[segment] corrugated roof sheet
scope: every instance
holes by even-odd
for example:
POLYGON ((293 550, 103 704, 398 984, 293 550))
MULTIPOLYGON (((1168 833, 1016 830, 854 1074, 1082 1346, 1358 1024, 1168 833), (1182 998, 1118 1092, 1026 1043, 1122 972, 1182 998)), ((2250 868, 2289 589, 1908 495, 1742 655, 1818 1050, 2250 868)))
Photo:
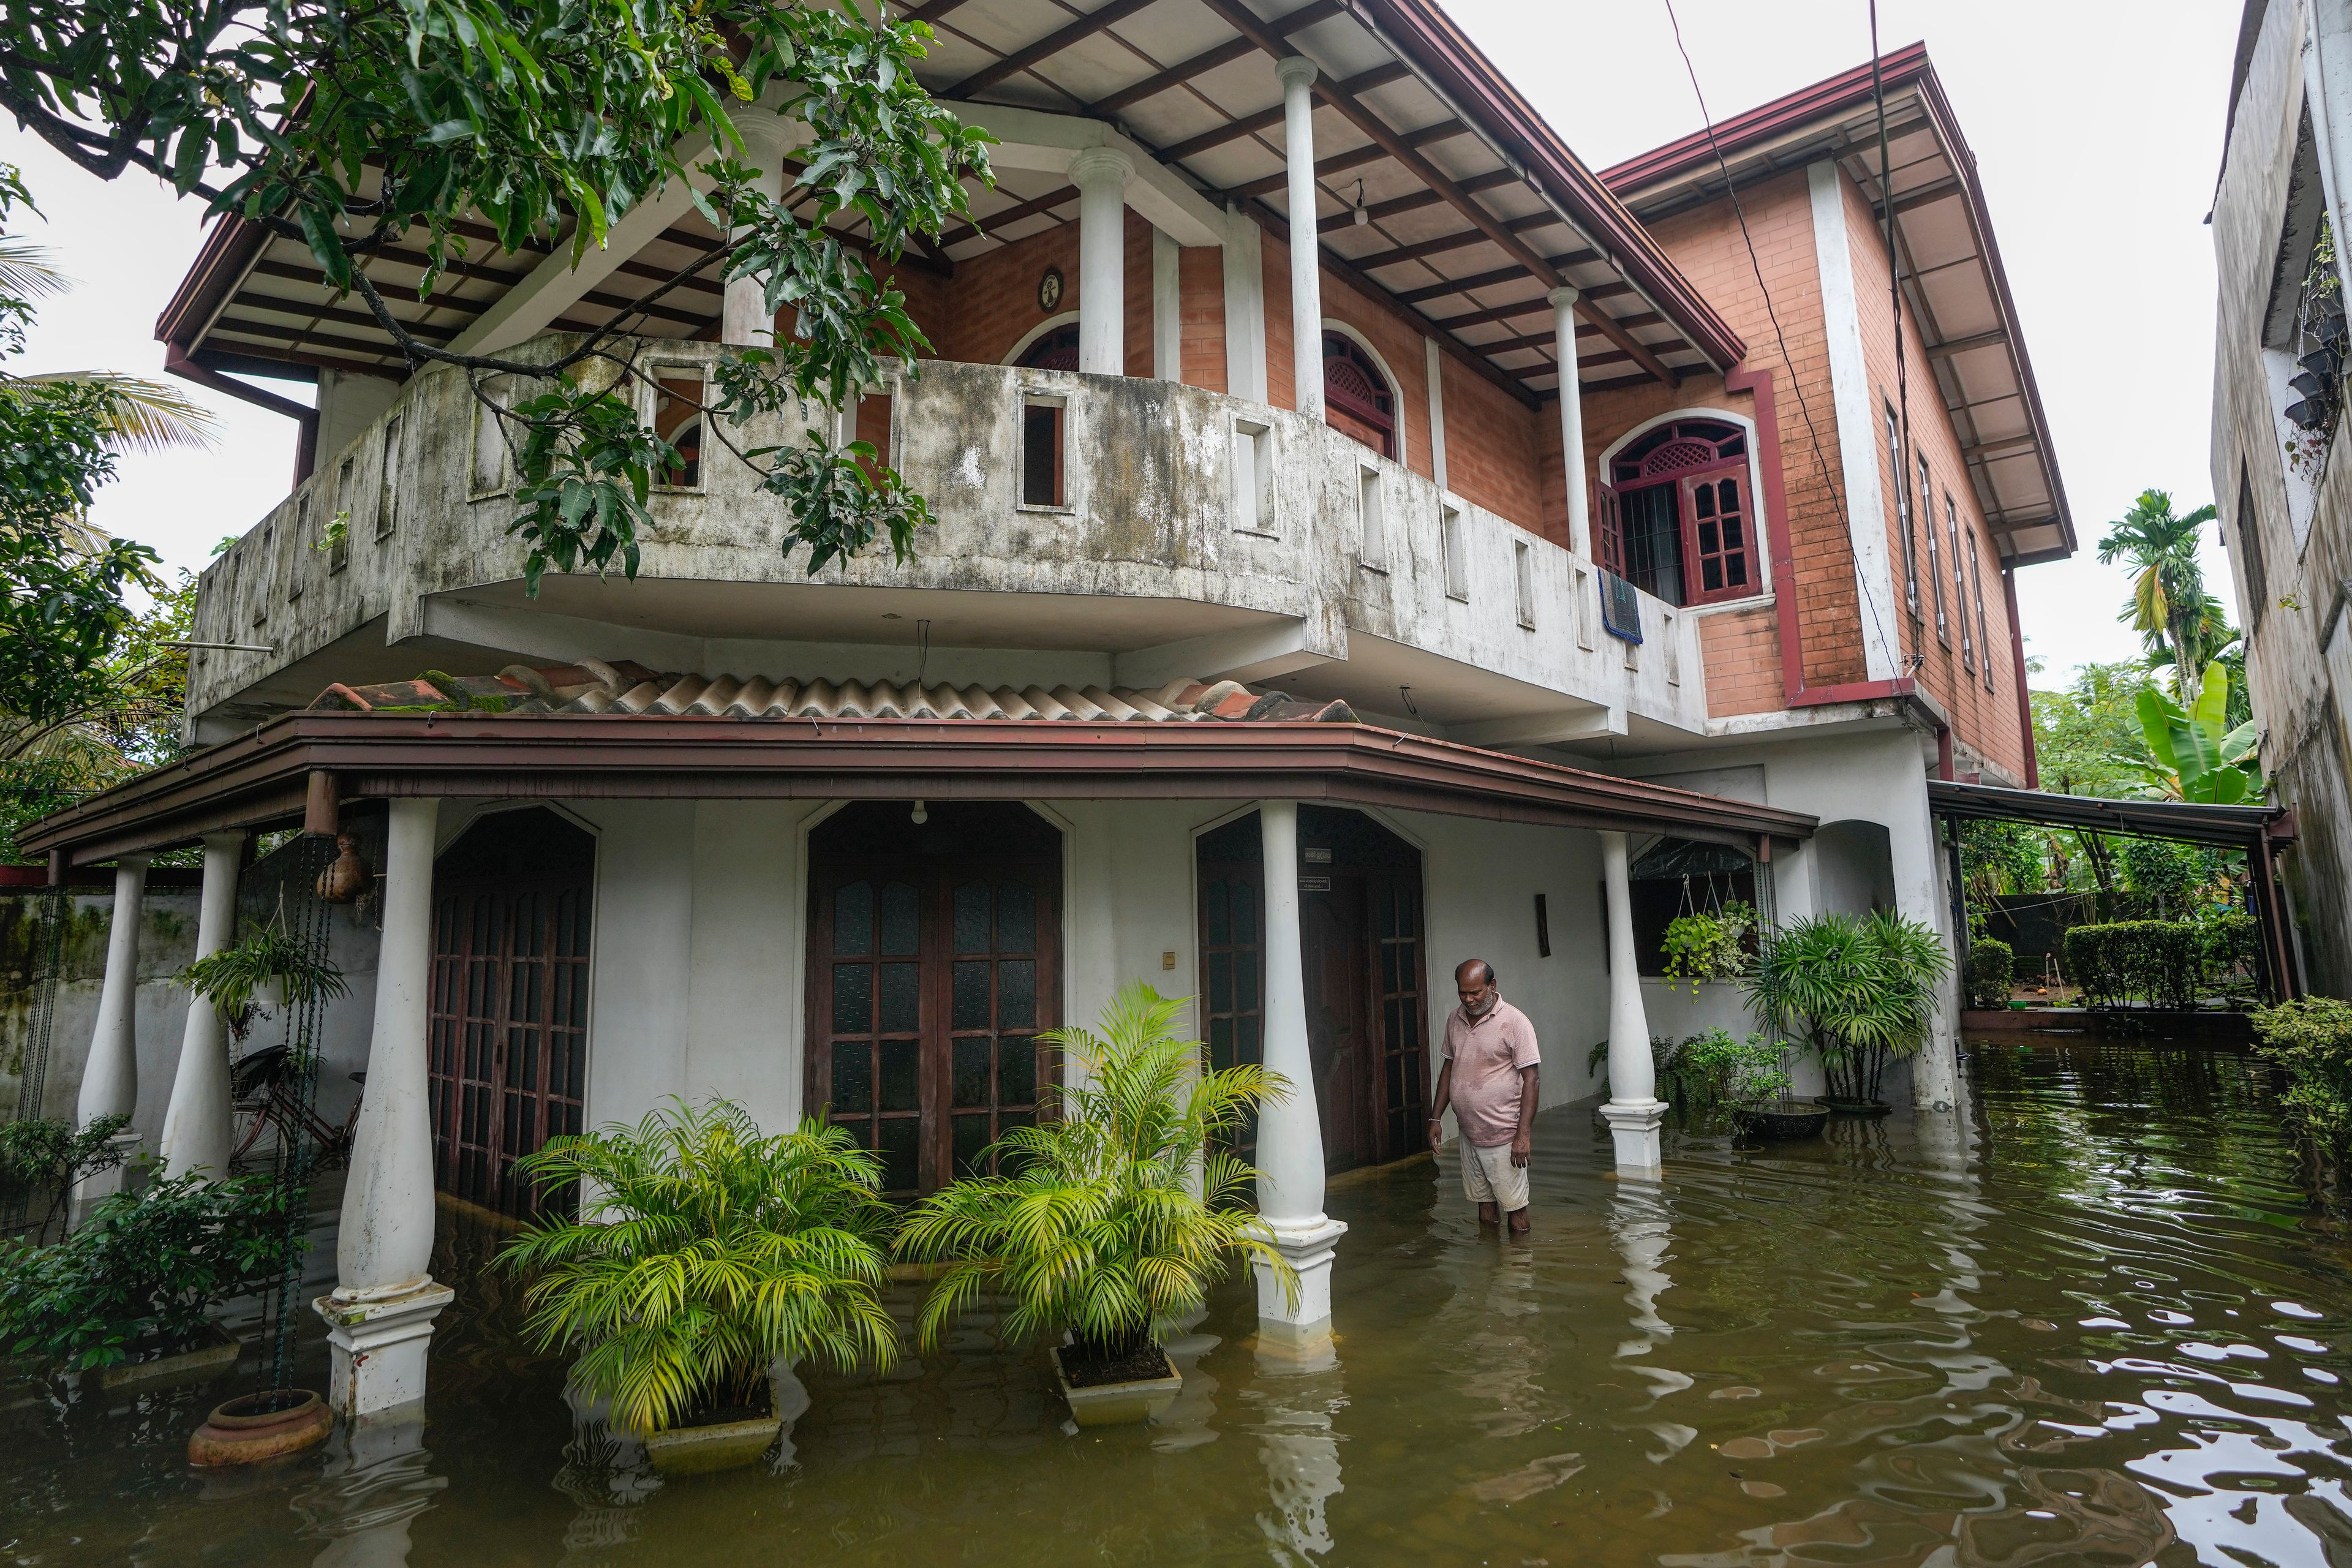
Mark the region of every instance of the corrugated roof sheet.
POLYGON ((1158 689, 953 686, 658 673, 634 663, 583 660, 572 665, 541 668, 510 665, 495 676, 457 677, 431 670, 415 680, 360 686, 331 684, 310 707, 323 711, 562 713, 825 720, 1005 720, 1095 722, 1293 721, 1355 722, 1358 717, 1345 702, 1298 700, 1279 690, 1258 691, 1235 681, 1174 680, 1158 689))

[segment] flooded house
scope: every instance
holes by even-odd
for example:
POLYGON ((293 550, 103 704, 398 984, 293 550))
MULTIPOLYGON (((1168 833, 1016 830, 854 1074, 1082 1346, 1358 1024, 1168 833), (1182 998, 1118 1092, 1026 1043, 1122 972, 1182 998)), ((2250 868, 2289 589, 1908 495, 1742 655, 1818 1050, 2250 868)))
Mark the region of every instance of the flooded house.
MULTIPOLYGON (((361 1096, 331 1296, 335 1404, 362 1415, 416 1398, 448 1286, 427 1274, 437 1198, 516 1215, 541 1200, 511 1166, 553 1134, 641 1115, 670 1096, 734 1098, 771 1129, 822 1114, 877 1153, 894 1193, 935 1190, 1049 1100, 1059 1065, 1038 1032, 1091 1019, 1126 979, 1187 994, 1215 1060, 1264 1062, 1294 1086, 1255 1130, 1263 1214, 1306 1289, 1259 1291, 1268 1331, 1324 1333, 1349 1241, 1324 1208, 1326 1175, 1418 1154, 1454 964, 1485 957, 1544 1042, 1548 1100, 1593 1097, 1627 1174, 1660 1168, 1650 1037, 1748 1024, 1735 987, 1660 980, 1658 938, 1678 910, 1745 902, 1767 920, 1884 907, 1951 932, 1952 891, 1928 781, 2035 782, 2012 574, 2074 550, 2074 532, 1973 161, 1924 49, 1912 47, 1604 172, 1591 170, 1432 0, 1157 0, 1074 14, 1039 0, 933 1, 926 85, 998 142, 971 222, 910 251, 895 274, 933 349, 847 405, 790 413, 748 433, 763 447, 821 429, 873 442, 937 513, 903 565, 881 552, 809 572, 780 552, 778 505, 696 421, 722 356, 769 333, 755 285, 698 279, 645 313, 629 396, 678 452, 634 580, 555 574, 526 591, 507 449, 458 371, 421 370, 292 243, 224 222, 158 324, 178 374, 302 420, 300 470, 202 583, 186 722, 196 753, 42 822, 23 841, 60 867, 115 866, 117 922, 135 931, 146 856, 201 842, 215 933, 257 833, 348 834, 374 878, 371 906, 334 939, 370 979, 332 1007, 323 1096, 361 1096), (257 391, 253 376, 314 384, 315 410, 257 391)), ((417 299, 421 253, 387 249, 369 268, 413 333, 457 349, 547 357, 719 241, 681 189, 628 212, 604 249, 477 256, 417 299)), ((82 1116, 121 1111, 170 1169, 226 1163, 228 1055, 216 1027, 138 1014, 136 940, 117 942, 76 1093, 82 1116)), ((1954 1102, 1953 1005, 1901 1089, 1924 1109, 1954 1102)), ((739 117, 750 161, 784 169, 800 127, 756 109, 739 117)))

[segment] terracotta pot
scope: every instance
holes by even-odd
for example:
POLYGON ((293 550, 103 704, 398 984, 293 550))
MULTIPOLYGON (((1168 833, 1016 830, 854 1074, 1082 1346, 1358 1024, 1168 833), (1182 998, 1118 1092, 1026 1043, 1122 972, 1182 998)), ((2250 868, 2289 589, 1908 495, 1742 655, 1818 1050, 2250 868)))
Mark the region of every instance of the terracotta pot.
POLYGON ((318 896, 326 902, 342 904, 355 903, 370 890, 374 876, 358 852, 354 836, 344 834, 337 837, 338 858, 319 875, 315 889, 318 896))
POLYGON ((300 1452, 324 1441, 333 1428, 333 1414, 314 1391, 290 1390, 281 1394, 268 1390, 241 1395, 215 1408, 189 1442, 188 1456, 191 1465, 207 1468, 257 1463, 300 1452))

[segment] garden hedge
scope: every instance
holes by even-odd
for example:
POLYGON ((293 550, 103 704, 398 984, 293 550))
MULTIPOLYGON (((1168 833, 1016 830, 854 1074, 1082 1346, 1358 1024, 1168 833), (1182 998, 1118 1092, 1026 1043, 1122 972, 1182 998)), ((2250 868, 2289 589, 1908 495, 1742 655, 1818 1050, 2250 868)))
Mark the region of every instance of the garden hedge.
POLYGON ((2180 1009, 2194 1007, 2203 977, 2207 935, 2198 924, 2187 921, 2137 921, 2071 928, 2064 936, 2065 970, 2090 1005, 2116 1005, 2137 999, 2159 1007, 2180 1009))
POLYGON ((1970 1005, 1979 1008, 2000 1008, 2008 1006, 2014 978, 2014 952, 2008 943, 1994 938, 1978 938, 1969 944, 1967 980, 1970 1005))

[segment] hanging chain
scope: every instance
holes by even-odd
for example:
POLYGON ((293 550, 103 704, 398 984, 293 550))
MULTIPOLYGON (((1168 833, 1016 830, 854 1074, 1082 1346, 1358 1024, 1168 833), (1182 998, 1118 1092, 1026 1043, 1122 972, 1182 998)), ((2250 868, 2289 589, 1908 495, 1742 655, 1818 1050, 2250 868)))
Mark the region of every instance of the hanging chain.
MULTIPOLYGON (((291 1103, 281 1125, 274 1182, 283 1203, 285 1257, 278 1284, 267 1302, 267 1334, 274 1392, 291 1387, 304 1261, 301 1245, 309 1229, 310 1192, 318 1153, 318 1142, 313 1133, 325 997, 313 984, 300 996, 288 995, 288 1076, 282 1089, 291 1103)), ((333 906, 316 895, 316 883, 338 853, 332 839, 305 836, 291 845, 286 876, 278 887, 279 919, 286 921, 288 879, 294 884, 293 914, 286 928, 313 972, 330 958, 333 906)))
MULTIPOLYGON (((38 898, 29 947, 31 1005, 27 1016, 18 1097, 13 1115, 15 1121, 28 1121, 41 1119, 65 932, 68 910, 67 891, 62 883, 44 889, 38 898)), ((21 1234, 27 1225, 34 1194, 30 1187, 18 1192, 0 1214, 0 1236, 21 1234)))

